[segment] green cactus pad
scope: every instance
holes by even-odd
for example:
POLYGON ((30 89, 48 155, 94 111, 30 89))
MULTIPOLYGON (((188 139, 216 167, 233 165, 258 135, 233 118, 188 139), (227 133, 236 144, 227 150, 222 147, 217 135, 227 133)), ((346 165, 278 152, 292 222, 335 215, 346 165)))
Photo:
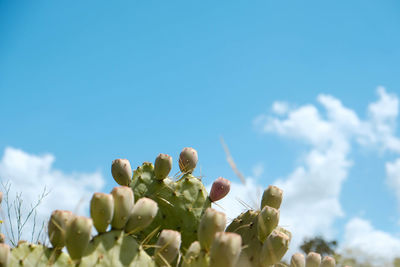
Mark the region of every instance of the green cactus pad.
POLYGON ((227 227, 226 232, 233 232, 242 235, 242 244, 245 246, 242 250, 239 260, 239 266, 246 266, 263 267, 260 263, 260 255, 263 244, 258 238, 258 234, 257 229, 259 210, 248 210, 240 215, 232 221, 232 223, 227 227))
POLYGON ((145 252, 135 239, 134 237, 127 235, 122 231, 118 230, 114 230, 94 237, 89 244, 86 250, 79 266, 84 267, 94 266, 109 267, 132 266, 155 267, 156 265, 152 258, 145 252))
MULTIPOLYGON (((199 179, 190 174, 185 174, 182 178, 175 182, 168 177, 162 180, 155 179, 154 168, 153 163, 145 162, 134 171, 133 179, 130 185, 132 188, 136 199, 147 197, 152 199, 158 203, 159 210, 152 224, 144 231, 137 234, 139 240, 143 239, 156 228, 160 226, 160 231, 163 229, 169 229, 176 230, 182 233, 182 247, 187 248, 191 243, 197 239, 197 231, 200 220, 203 213, 211 204, 204 186, 199 179)), ((155 242, 154 238, 151 243, 155 242)))
POLYGON ((16 247, 11 250, 11 257, 9 266, 53 266, 62 267, 66 266, 70 267, 74 266, 73 262, 70 258, 68 254, 64 253, 59 250, 45 247, 46 246, 36 244, 22 243, 16 247))

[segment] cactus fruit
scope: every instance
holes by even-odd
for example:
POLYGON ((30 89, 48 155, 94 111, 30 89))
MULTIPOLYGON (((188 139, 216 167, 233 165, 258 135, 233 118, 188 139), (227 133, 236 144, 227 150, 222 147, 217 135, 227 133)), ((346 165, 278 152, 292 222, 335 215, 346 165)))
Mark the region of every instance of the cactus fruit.
POLYGON ((306 258, 306 267, 319 267, 321 263, 321 255, 317 253, 313 252, 309 252, 306 258))
POLYGON ((334 267, 336 266, 336 262, 334 258, 330 256, 325 256, 322 260, 320 266, 321 267, 334 267))
POLYGON ((90 203, 90 214, 93 221, 94 226, 99 233, 105 233, 112 220, 114 211, 114 200, 112 194, 100 193, 94 193, 90 203))
POLYGON ((279 262, 287 251, 289 247, 289 238, 285 233, 278 231, 274 230, 268 237, 266 241, 264 243, 262 249, 261 257, 260 259, 262 264, 268 266, 276 263, 279 262))
POLYGON ((283 191, 277 187, 275 186, 270 185, 264 192, 262 198, 261 205, 261 209, 263 208, 267 205, 276 209, 279 209, 281 204, 283 195, 283 191))
POLYGON ((223 231, 226 225, 226 215, 211 208, 208 208, 205 212, 201 219, 198 230, 198 240, 200 241, 201 247, 207 251, 209 250, 212 242, 213 242, 215 234, 223 231))
POLYGON ((5 243, 5 235, 2 233, 0 233, 0 243, 5 243))
POLYGON ((125 228, 125 232, 132 234, 136 232, 144 229, 149 226, 154 219, 158 211, 158 206, 156 202, 151 199, 147 198, 140 198, 135 204, 132 210, 132 213, 126 224, 125 228))
POLYGON ((0 246, 0 266, 5 267, 9 266, 10 258, 10 248, 7 244, 1 243, 0 246))
POLYGON ((127 159, 117 159, 112 162, 111 172, 114 179, 119 185, 124 186, 128 186, 131 180, 132 176, 132 171, 130 163, 127 159))
POLYGON ((65 239, 67 226, 68 224, 74 217, 73 213, 69 211, 61 210, 56 210, 52 212, 52 213, 48 223, 48 233, 49 239, 53 247, 61 249, 65 246, 65 239))
POLYGON ((240 235, 233 233, 222 232, 218 232, 215 236, 214 240, 211 246, 210 257, 210 267, 233 267, 237 262, 241 251, 242 239, 240 235))
POLYGON ((190 246, 186 252, 185 256, 183 259, 182 263, 182 267, 208 267, 209 265, 209 256, 206 251, 202 250, 199 241, 194 241, 190 246))
POLYGON ((154 170, 155 176, 158 180, 162 180, 166 178, 170 172, 172 168, 172 157, 166 154, 159 154, 156 159, 154 165, 154 170))
POLYGON ((290 263, 290 267, 305 267, 305 258, 303 254, 300 253, 296 253, 292 255, 290 263))
POLYGON ((155 259, 157 263, 161 266, 168 266, 178 256, 181 243, 181 235, 179 232, 172 230, 165 230, 165 229, 161 232, 156 244, 155 255, 155 259))
POLYGON ((198 161, 198 157, 197 152, 196 150, 190 147, 185 147, 180 154, 179 161, 179 167, 182 173, 192 173, 196 166, 198 161))
POLYGON ((3 192, 0 191, 0 205, 1 205, 3 197, 3 192))
POLYGON ((214 182, 211 188, 210 194, 209 196, 211 201, 214 202, 219 200, 223 198, 229 193, 230 189, 230 181, 224 178, 220 177, 214 181, 214 182))
POLYGON ((261 211, 258 217, 257 229, 258 237, 261 242, 264 242, 270 233, 278 226, 279 220, 279 216, 280 214, 278 209, 273 208, 269 206, 265 206, 261 211))
POLYGON ((76 216, 69 222, 67 226, 66 237, 65 242, 66 240, 66 246, 71 259, 75 260, 79 260, 82 256, 86 248, 89 243, 91 236, 91 232, 93 224, 92 219, 81 216, 76 216))
POLYGON ((126 223, 131 215, 134 204, 134 196, 132 191, 129 187, 125 186, 118 187, 114 187, 110 194, 113 196, 114 202, 114 210, 113 217, 111 223, 112 228, 120 230, 124 228, 126 223))

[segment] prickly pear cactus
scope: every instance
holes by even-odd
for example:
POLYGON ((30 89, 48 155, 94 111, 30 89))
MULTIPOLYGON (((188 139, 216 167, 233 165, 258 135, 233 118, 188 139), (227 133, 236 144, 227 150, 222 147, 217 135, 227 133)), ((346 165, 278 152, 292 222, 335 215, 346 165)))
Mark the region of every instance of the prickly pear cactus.
POLYGON ((144 231, 138 234, 139 239, 143 238, 156 228, 165 229, 171 229, 176 230, 182 233, 182 246, 186 248, 197 238, 197 230, 200 219, 205 209, 211 206, 211 202, 204 186, 200 180, 189 173, 185 174, 177 182, 167 177, 162 180, 156 179, 153 164, 146 162, 136 169, 133 175, 133 179, 130 185, 132 188, 136 199, 146 197, 154 200, 158 204, 159 210, 151 225, 144 231))
POLYGON ((290 232, 278 226, 279 218, 279 209, 282 199, 282 192, 278 187, 270 186, 264 193, 262 198, 261 205, 262 210, 249 210, 241 214, 236 218, 232 222, 226 229, 227 232, 233 232, 238 234, 242 237, 243 242, 246 247, 242 250, 239 261, 239 266, 243 266, 266 267, 278 263, 284 255, 288 249, 291 236, 290 232))
MULTIPOLYGON (((201 181, 192 174, 198 159, 196 150, 189 148, 184 148, 179 159, 179 167, 182 173, 178 180, 168 177, 172 164, 172 158, 165 154, 159 154, 154 164, 146 162, 135 170, 133 176, 129 160, 119 159, 112 162, 112 175, 120 186, 115 187, 110 194, 95 193, 90 204, 90 218, 75 215, 71 212, 57 210, 52 213, 48 225, 48 233, 52 248, 37 244, 22 243, 10 250, 9 246, 0 242, 0 266, 40 266, 73 267, 104 266, 115 267, 125 266, 156 267, 248 267, 287 266, 280 262, 288 248, 291 237, 290 232, 278 226, 279 220, 279 209, 282 198, 282 190, 272 186, 265 190, 261 203, 261 210, 249 210, 240 215, 226 228, 226 215, 211 208, 211 203, 224 197, 230 190, 230 181, 219 177, 213 184, 209 196, 201 181), (98 231, 98 235, 91 237, 93 227, 98 231), (68 253, 61 251, 65 245, 68 253)), ((305 257, 300 254, 293 255, 290 266, 297 267, 306 266, 335 267, 334 259, 330 257, 321 258, 319 254, 311 253, 305 257)))

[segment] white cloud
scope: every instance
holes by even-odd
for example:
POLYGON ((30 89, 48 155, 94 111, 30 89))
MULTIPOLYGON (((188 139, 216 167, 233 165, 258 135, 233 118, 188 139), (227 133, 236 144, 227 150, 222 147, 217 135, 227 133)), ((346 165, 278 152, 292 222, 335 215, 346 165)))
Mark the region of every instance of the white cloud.
POLYGON ((356 258, 364 263, 369 263, 375 266, 390 266, 394 258, 400 256, 400 240, 385 232, 373 228, 373 227, 369 221, 359 218, 353 218, 346 225, 343 245, 340 250, 348 256, 356 258))
MULTIPOLYGON (((24 212, 25 216, 30 209, 30 205, 36 203, 45 186, 50 192, 37 209, 37 222, 47 221, 52 211, 56 209, 70 210, 82 215, 87 215, 90 198, 93 192, 101 190, 104 184, 104 181, 100 172, 86 173, 74 173, 68 174, 56 169, 52 166, 55 160, 54 156, 50 154, 40 155, 35 155, 29 154, 19 149, 7 147, 4 152, 3 158, 0 161, 0 177, 3 184, 10 182, 11 188, 9 196, 12 201, 17 193, 22 193, 24 212)), ((23 232, 23 239, 31 240, 32 226, 32 221, 29 221, 23 232)), ((3 199, 2 210, 3 208, 2 218, 6 213, 6 206, 3 199)), ((16 225, 14 220, 13 224, 16 225)))
POLYGON ((393 162, 387 162, 385 167, 386 171, 386 181, 388 185, 394 192, 397 198, 398 202, 398 206, 400 207, 400 158, 399 158, 393 162))
POLYGON ((277 101, 273 103, 272 107, 272 111, 277 114, 280 115, 284 115, 288 112, 289 108, 288 104, 285 102, 284 102, 277 101))
MULTIPOLYGON (((332 96, 320 94, 317 99, 325 110, 320 110, 317 106, 309 104, 292 109, 285 110, 285 116, 277 116, 273 114, 264 114, 257 117, 254 121, 255 125, 264 133, 274 133, 284 137, 293 138, 309 145, 309 149, 302 157, 299 164, 293 171, 273 183, 284 189, 284 199, 281 211, 281 223, 294 233, 292 245, 296 247, 306 237, 320 235, 330 238, 337 233, 332 224, 344 214, 339 199, 343 182, 347 179, 349 170, 353 164, 350 155, 354 141, 362 146, 366 146, 400 153, 400 140, 395 136, 396 122, 398 114, 398 98, 394 95, 386 93, 385 88, 377 88, 379 99, 368 106, 367 118, 363 120, 359 118, 355 111, 344 106, 340 101, 332 96)), ((400 204, 400 177, 397 172, 400 168, 400 159, 397 167, 388 163, 387 168, 391 174, 389 181, 396 185, 400 204)), ((279 107, 281 102, 275 102, 272 107, 279 107)))

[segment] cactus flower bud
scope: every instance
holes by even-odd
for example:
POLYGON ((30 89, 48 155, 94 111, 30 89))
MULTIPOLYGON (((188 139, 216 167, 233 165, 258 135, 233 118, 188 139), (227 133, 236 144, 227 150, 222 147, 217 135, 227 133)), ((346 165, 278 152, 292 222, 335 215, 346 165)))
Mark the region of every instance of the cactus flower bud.
POLYGON ((65 245, 65 239, 67 226, 68 224, 75 216, 71 211, 60 210, 56 210, 52 212, 52 213, 48 223, 48 231, 49 239, 51 243, 54 248, 63 248, 65 245))
POLYGON ((71 220, 67 227, 66 236, 66 246, 71 259, 76 260, 80 260, 91 238, 91 234, 93 223, 92 219, 81 216, 77 216, 71 220))
POLYGON ((90 214, 93 221, 94 226, 98 232, 98 233, 102 233, 106 232, 108 226, 111 222, 113 217, 114 209, 114 200, 112 194, 100 193, 94 193, 90 203, 90 214))
POLYGON ((289 238, 285 233, 278 231, 274 230, 268 237, 264 243, 263 245, 261 254, 260 259, 263 266, 265 265, 269 266, 275 264, 279 262, 287 251, 288 250, 289 242, 289 238))
POLYGON ((155 261, 161 266, 167 266, 176 258, 179 253, 181 242, 181 235, 179 232, 172 230, 168 230, 164 229, 160 234, 156 244, 155 254, 155 261))
POLYGON ((208 251, 214 239, 214 237, 217 232, 221 232, 225 229, 226 223, 226 215, 211 208, 207 208, 201 219, 198 230, 198 239, 200 243, 202 248, 208 251))
POLYGON ((261 208, 262 209, 267 205, 276 209, 279 209, 282 201, 283 191, 277 187, 275 186, 270 185, 264 192, 262 197, 261 208))
POLYGON ((5 267, 9 266, 10 258, 10 249, 9 245, 2 243, 0 245, 0 266, 5 267))
POLYGON ((158 211, 158 207, 157 203, 153 200, 148 198, 140 198, 135 204, 132 210, 132 213, 126 224, 125 228, 125 232, 131 234, 142 230, 151 224, 156 215, 158 211))
POLYGON ((259 240, 262 242, 264 242, 268 236, 277 226, 279 222, 280 213, 278 209, 273 208, 269 206, 265 206, 261 211, 258 216, 257 232, 259 240))
POLYGON ((1 205, 3 197, 3 192, 0 191, 0 205, 1 205))
POLYGON ((112 162, 111 172, 114 179, 118 184, 123 186, 127 186, 130 184, 132 177, 132 171, 130 163, 127 159, 117 159, 113 161, 112 162))
POLYGON ((172 166, 172 157, 166 154, 159 154, 156 159, 155 162, 154 167, 154 171, 156 179, 161 180, 165 179, 168 175, 171 170, 172 166))
POLYGON ((319 267, 321 263, 321 255, 317 253, 313 252, 309 252, 306 258, 306 266, 309 267, 319 267))
POLYGON ((239 258, 241 250, 242 240, 241 236, 235 233, 223 232, 218 232, 215 236, 214 240, 211 246, 210 257, 210 267, 231 267, 235 266, 239 258))
POLYGON ((220 177, 214 181, 212 186, 211 189, 209 197, 212 202, 218 201, 219 200, 223 198, 229 193, 230 189, 230 181, 224 178, 220 177))
POLYGON ((131 215, 134 204, 134 197, 133 192, 131 188, 126 186, 122 186, 118 187, 114 187, 111 193, 113 197, 114 201, 114 211, 113 218, 111 222, 112 228, 120 230, 124 228, 126 223, 131 215))
POLYGON ((198 159, 197 151, 194 149, 190 147, 185 147, 180 154, 179 161, 179 167, 182 173, 192 173, 197 165, 198 159))
POLYGON ((336 262, 334 258, 329 256, 326 256, 322 259, 320 267, 334 267, 336 266, 336 262))
POLYGON ((294 253, 291 258, 290 267, 305 267, 305 258, 303 254, 299 253, 294 253))

